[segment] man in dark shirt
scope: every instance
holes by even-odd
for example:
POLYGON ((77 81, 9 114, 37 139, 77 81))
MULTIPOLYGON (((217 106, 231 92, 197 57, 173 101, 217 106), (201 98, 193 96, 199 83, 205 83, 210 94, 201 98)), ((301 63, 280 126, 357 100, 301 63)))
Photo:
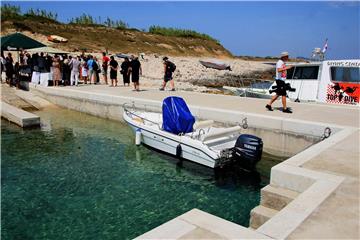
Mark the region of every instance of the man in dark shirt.
POLYGON ((11 87, 13 83, 14 66, 13 68, 13 66, 14 60, 13 62, 12 54, 10 53, 8 53, 8 55, 5 60, 6 77, 6 81, 11 87))
POLYGON ((110 59, 111 59, 109 64, 110 66, 110 72, 111 86, 116 87, 117 85, 117 75, 118 63, 114 58, 114 56, 111 56, 110 59))
POLYGON ((123 81, 124 87, 127 83, 129 87, 130 82, 130 78, 128 70, 130 66, 130 62, 128 57, 125 57, 125 58, 122 64, 121 65, 121 71, 120 71, 123 76, 123 81))
POLYGON ((141 64, 138 59, 139 58, 135 57, 132 55, 131 57, 132 61, 131 61, 129 70, 127 71, 131 72, 132 80, 132 81, 134 84, 134 91, 140 91, 139 86, 139 78, 141 74, 142 76, 142 71, 141 64))
POLYGON ((46 60, 44 56, 44 53, 42 52, 41 51, 40 55, 37 60, 39 71, 40 72, 46 72, 46 60))
POLYGON ((176 68, 175 64, 168 60, 168 57, 164 57, 163 59, 164 69, 164 79, 161 89, 160 87, 160 91, 162 91, 164 90, 167 83, 168 82, 170 81, 171 89, 171 91, 175 91, 173 76, 172 75, 176 68))

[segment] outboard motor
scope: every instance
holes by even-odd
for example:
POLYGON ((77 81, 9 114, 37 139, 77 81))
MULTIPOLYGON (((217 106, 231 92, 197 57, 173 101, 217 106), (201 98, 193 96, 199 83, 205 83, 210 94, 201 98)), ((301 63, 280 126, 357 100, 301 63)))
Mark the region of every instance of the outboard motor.
POLYGON ((261 160, 262 153, 263 147, 263 143, 262 139, 257 137, 253 135, 245 134, 241 134, 238 138, 235 144, 235 145, 233 153, 233 157, 236 163, 237 163, 242 167, 248 170, 254 170, 257 163, 257 162, 261 160))

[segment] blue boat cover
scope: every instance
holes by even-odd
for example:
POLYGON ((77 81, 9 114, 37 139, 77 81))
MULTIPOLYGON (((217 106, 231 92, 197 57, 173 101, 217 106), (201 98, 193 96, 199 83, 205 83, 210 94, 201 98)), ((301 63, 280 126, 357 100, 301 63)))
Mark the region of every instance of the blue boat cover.
POLYGON ((188 133, 193 131, 193 126, 195 119, 185 102, 182 98, 178 97, 171 96, 164 99, 162 107, 163 123, 163 129, 168 132, 176 134, 184 133, 188 133))

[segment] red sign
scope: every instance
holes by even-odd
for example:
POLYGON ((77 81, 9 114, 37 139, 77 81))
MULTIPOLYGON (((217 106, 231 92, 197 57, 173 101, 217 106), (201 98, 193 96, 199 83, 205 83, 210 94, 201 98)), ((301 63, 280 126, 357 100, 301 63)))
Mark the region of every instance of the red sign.
POLYGON ((330 103, 347 104, 357 104, 359 103, 360 95, 360 84, 354 83, 335 83, 331 84, 327 84, 327 91, 326 102, 330 103))

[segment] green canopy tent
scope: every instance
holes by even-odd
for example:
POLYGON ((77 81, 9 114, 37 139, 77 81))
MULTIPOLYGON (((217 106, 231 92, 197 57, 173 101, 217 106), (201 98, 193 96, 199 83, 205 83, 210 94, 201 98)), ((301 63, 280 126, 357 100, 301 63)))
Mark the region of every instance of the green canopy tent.
POLYGON ((47 45, 42 44, 42 43, 35 40, 20 33, 16 33, 1 37, 1 50, 4 51, 17 51, 21 49, 28 49, 41 47, 45 47, 47 45))

